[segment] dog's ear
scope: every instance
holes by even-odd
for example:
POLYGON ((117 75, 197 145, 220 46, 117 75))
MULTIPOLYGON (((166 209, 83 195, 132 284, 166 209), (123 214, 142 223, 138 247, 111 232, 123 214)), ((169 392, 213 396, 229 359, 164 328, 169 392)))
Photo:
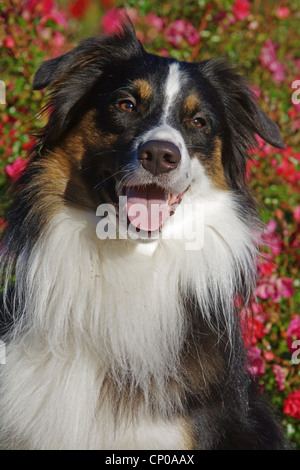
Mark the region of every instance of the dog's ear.
POLYGON ((40 90, 46 88, 52 89, 63 83, 67 86, 75 72, 82 75, 89 69, 92 74, 86 73, 82 84, 94 82, 100 75, 102 67, 103 58, 104 38, 98 37, 85 39, 73 50, 59 57, 45 61, 40 67, 35 74, 32 86, 34 90, 40 90))
POLYGON ((45 61, 40 67, 36 73, 34 77, 33 84, 32 86, 33 90, 41 90, 50 86, 64 74, 64 72, 68 71, 76 59, 78 48, 65 54, 59 57, 45 61))
POLYGON ((59 57, 48 60, 43 63, 37 71, 34 77, 32 88, 38 90, 51 87, 57 82, 68 76, 73 71, 77 71, 88 65, 93 66, 93 72, 98 72, 92 77, 95 79, 99 73, 99 66, 103 65, 107 60, 112 60, 108 53, 116 53, 117 48, 122 49, 122 53, 125 58, 128 53, 132 51, 132 43, 139 47, 141 46, 137 39, 135 33, 134 28, 128 17, 125 17, 126 21, 121 24, 119 29, 115 33, 108 36, 103 35, 96 37, 92 37, 84 40, 73 50, 59 57))
POLYGON ((41 133, 44 142, 53 142, 58 139, 67 130, 74 119, 74 114, 79 114, 71 111, 85 103, 84 96, 86 96, 100 77, 103 69, 101 51, 103 50, 100 38, 92 38, 82 42, 80 45, 73 50, 57 58, 51 59, 43 63, 36 73, 33 82, 33 90, 40 90, 46 88, 50 90, 47 103, 43 110, 48 111, 49 119, 48 123, 41 133))
POLYGON ((280 135, 279 128, 256 104, 254 95, 250 89, 251 84, 246 78, 237 73, 234 67, 226 60, 222 59, 213 59, 200 63, 200 68, 202 72, 215 88, 223 104, 226 118, 231 129, 243 139, 251 141, 251 137, 256 133, 267 142, 277 148, 284 148, 284 144, 280 135))
POLYGON ((273 146, 277 148, 284 149, 285 147, 284 143, 280 134, 279 128, 260 108, 254 103, 255 107, 254 116, 254 125, 256 122, 256 133, 264 140, 273 146))
POLYGON ((244 190, 246 186, 246 162, 249 157, 249 151, 257 146, 255 135, 256 133, 267 142, 277 148, 285 148, 277 125, 260 109, 256 103, 255 97, 250 88, 251 84, 245 77, 241 76, 229 62, 224 59, 212 59, 200 63, 200 71, 205 80, 213 87, 215 98, 220 106, 222 111, 225 131, 224 132, 223 162, 227 177, 232 187, 238 188, 244 190))
POLYGON ((80 106, 87 105, 89 93, 97 82, 106 72, 111 73, 111 70, 122 69, 122 65, 131 58, 141 54, 143 49, 136 37, 134 29, 130 21, 125 21, 117 32, 108 36, 104 35, 83 40, 75 49, 57 58, 51 59, 43 63, 37 71, 33 81, 33 90, 40 90, 46 88, 50 90, 49 99, 46 108, 50 110, 49 124, 47 128, 47 141, 57 139, 67 129, 75 114, 78 114, 80 106))

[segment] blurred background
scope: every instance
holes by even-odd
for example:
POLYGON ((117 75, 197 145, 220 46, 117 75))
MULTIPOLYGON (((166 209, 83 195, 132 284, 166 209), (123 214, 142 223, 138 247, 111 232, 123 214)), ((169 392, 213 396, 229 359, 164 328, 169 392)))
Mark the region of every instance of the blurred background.
POLYGON ((259 383, 261 392, 269 395, 290 440, 300 450, 300 282, 299 277, 300 255, 300 6, 299 0, 235 0, 184 0, 133 0, 129 1, 107 0, 1 0, 0 9, 0 102, 0 232, 5 226, 5 213, 13 195, 7 188, 16 181, 26 165, 26 154, 34 142, 33 133, 45 124, 39 111, 45 102, 45 93, 31 90, 33 75, 43 60, 57 56, 69 50, 83 38, 92 35, 113 32, 117 29, 125 7, 140 40, 148 51, 186 61, 198 61, 219 56, 228 57, 253 83, 252 87, 262 109, 281 127, 286 150, 275 149, 257 137, 257 148, 252 151, 248 166, 248 179, 260 205, 260 213, 265 225, 265 245, 257 262, 259 276, 256 293, 252 300, 252 312, 241 310, 241 323, 248 326, 244 334, 249 358, 249 369, 259 383), (5 85, 6 104, 2 97, 5 85))

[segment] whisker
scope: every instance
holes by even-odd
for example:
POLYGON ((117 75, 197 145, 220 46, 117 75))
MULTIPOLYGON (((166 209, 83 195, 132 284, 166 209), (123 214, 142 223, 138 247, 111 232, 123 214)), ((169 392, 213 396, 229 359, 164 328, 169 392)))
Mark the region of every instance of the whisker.
POLYGON ((100 189, 99 188, 99 187, 111 178, 112 178, 116 175, 122 171, 123 170, 118 170, 118 171, 106 178, 107 179, 102 180, 98 183, 96 185, 94 188, 94 190, 100 189))
POLYGON ((103 152, 98 152, 92 155, 93 158, 97 156, 99 156, 109 153, 117 152, 117 150, 115 149, 109 149, 111 150, 101 151, 103 152))
POLYGON ((128 164, 126 169, 126 173, 117 184, 117 191, 120 192, 124 184, 123 183, 125 179, 127 179, 126 184, 130 183, 135 174, 135 165, 133 164, 128 164), (131 171, 133 171, 133 174, 130 174, 131 171), (128 180, 128 177, 132 177, 130 178, 128 180))
POLYGON ((103 180, 102 180, 98 183, 97 184, 94 188, 94 190, 100 189, 99 188, 100 186, 111 178, 112 178, 118 174, 123 172, 130 164, 128 164, 126 165, 119 170, 114 173, 103 180))

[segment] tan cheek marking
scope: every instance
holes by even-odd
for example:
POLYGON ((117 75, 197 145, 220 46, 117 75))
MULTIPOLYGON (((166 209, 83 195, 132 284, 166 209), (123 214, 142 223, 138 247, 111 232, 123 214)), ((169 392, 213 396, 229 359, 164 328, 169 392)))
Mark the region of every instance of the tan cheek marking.
MULTIPOLYGON (((79 122, 65 137, 58 146, 46 155, 37 160, 35 164, 42 169, 39 173, 39 187, 42 188, 39 196, 45 207, 52 213, 57 211, 66 203, 81 207, 95 208, 93 202, 81 177, 81 165, 87 144, 91 142, 94 146, 99 147, 99 151, 112 145, 117 136, 108 134, 101 133, 96 127, 95 122, 95 111, 89 111, 79 122)), ((37 183, 33 181, 33 186, 37 183)))
POLYGON ((205 168, 207 174, 216 188, 223 190, 228 190, 229 188, 225 178, 224 169, 222 163, 222 143, 220 139, 216 137, 215 142, 215 147, 210 159, 209 160, 201 159, 201 162, 205 168))
POLYGON ((81 178, 80 172, 68 156, 60 149, 56 149, 50 153, 40 161, 35 163, 42 169, 39 173, 37 183, 33 181, 33 185, 37 185, 41 188, 39 192, 40 206, 44 206, 44 212, 49 215, 57 212, 67 203, 76 207, 93 208, 94 206, 92 201, 81 178))
POLYGON ((52 217, 61 210, 64 204, 64 195, 68 182, 70 171, 69 165, 54 152, 50 152, 46 157, 43 156, 41 160, 37 160, 32 163, 32 167, 38 169, 37 175, 32 178, 30 185, 31 193, 34 197, 36 211, 40 211, 42 219, 46 223, 51 220, 52 217))
POLYGON ((83 147, 85 143, 90 144, 94 147, 96 146, 99 147, 99 151, 101 151, 101 148, 111 146, 116 140, 118 135, 103 132, 97 127, 96 122, 96 110, 91 110, 86 114, 76 127, 73 132, 70 136, 72 142, 72 137, 77 135, 81 136, 83 143, 83 147))
POLYGON ((152 87, 148 81, 144 79, 138 79, 133 82, 134 88, 135 86, 138 91, 141 97, 141 98, 145 100, 150 98, 153 92, 152 87))
POLYGON ((194 114, 199 107, 200 106, 200 102, 199 97, 195 94, 191 94, 185 99, 184 106, 185 113, 190 115, 194 114))

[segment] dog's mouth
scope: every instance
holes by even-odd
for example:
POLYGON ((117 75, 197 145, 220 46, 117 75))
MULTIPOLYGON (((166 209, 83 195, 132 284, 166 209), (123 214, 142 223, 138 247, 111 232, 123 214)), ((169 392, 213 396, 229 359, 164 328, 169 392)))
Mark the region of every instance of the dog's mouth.
POLYGON ((118 216, 125 214, 125 219, 127 215, 127 224, 134 228, 137 232, 142 231, 150 234, 154 232, 160 231, 169 218, 175 213, 176 209, 181 202, 188 189, 180 193, 171 193, 166 189, 156 184, 132 185, 124 185, 120 188, 118 184, 111 178, 104 179, 98 187, 102 197, 106 202, 112 204, 116 211, 118 216))
POLYGON ((154 184, 139 187, 130 186, 125 188, 125 193, 127 200, 125 207, 128 219, 131 224, 138 229, 148 232, 154 232, 161 229, 168 219, 174 214, 177 207, 181 202, 186 190, 179 194, 174 194, 167 192, 160 187, 154 184))

